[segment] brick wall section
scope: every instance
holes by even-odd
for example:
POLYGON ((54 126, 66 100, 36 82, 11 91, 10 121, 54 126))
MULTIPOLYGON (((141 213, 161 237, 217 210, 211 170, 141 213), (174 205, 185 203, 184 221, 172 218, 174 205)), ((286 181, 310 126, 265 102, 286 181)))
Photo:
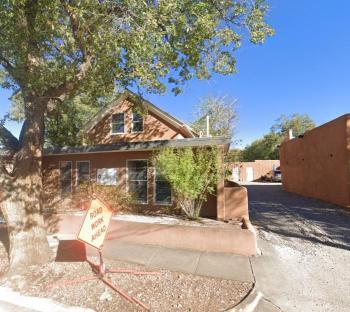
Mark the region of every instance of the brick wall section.
MULTIPOLYGON (((76 189, 76 177, 77 161, 90 161, 90 179, 96 182, 97 168, 116 168, 118 177, 118 185, 126 191, 127 187, 126 174, 126 166, 127 160, 144 159, 149 160, 148 165, 148 204, 135 205, 135 210, 144 210, 144 209, 157 211, 159 209, 167 210, 165 208, 170 208, 169 205, 157 205, 154 201, 154 168, 151 163, 152 152, 128 152, 106 153, 78 154, 54 156, 45 156, 43 160, 43 181, 45 206, 50 207, 58 203, 62 204, 59 181, 59 161, 72 161, 72 178, 73 194, 76 189)), ((63 204, 68 205, 73 204, 69 201, 63 201, 63 204)), ((67 208, 76 208, 67 206, 67 208)))
MULTIPOLYGON (((49 156, 44 156, 43 161, 43 173, 44 209, 50 208, 55 210, 58 206, 61 210, 73 210, 85 207, 82 203, 70 199, 75 198, 71 196, 61 199, 59 161, 72 161, 72 180, 73 196, 76 189, 76 184, 77 174, 76 170, 78 161, 90 161, 90 176, 92 180, 96 180, 97 168, 116 168, 118 176, 118 184, 125 192, 127 188, 127 170, 126 168, 127 160, 140 159, 148 159, 148 203, 144 204, 134 205, 130 207, 132 211, 141 213, 143 212, 160 213, 179 212, 175 204, 171 205, 160 205, 155 202, 154 191, 154 168, 150 160, 152 156, 152 152, 141 151, 137 152, 120 152, 102 153, 80 154, 49 156)), ((223 177, 218 183, 216 194, 209 196, 207 202, 203 203, 202 216, 221 219, 225 219, 248 218, 247 192, 245 188, 233 187, 224 183, 223 177)))
POLYGON ((310 197, 316 198, 350 208, 350 114, 347 114, 305 133, 304 138, 296 138, 285 142, 281 145, 280 154, 283 186, 286 190, 291 192, 310 197))

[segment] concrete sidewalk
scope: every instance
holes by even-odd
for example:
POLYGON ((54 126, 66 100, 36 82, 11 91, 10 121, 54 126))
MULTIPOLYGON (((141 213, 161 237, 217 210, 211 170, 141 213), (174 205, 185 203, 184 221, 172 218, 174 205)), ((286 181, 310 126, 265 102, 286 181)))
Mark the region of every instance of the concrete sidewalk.
POLYGON ((112 259, 126 261, 145 265, 151 268, 161 268, 181 272, 205 276, 229 279, 254 283, 255 282, 249 257, 226 253, 210 253, 198 251, 173 249, 157 246, 133 244, 124 242, 106 241, 103 250, 103 256, 107 259, 112 259))
MULTIPOLYGON (((138 244, 126 242, 106 240, 102 250, 103 258, 107 259, 124 261, 144 265, 150 269, 156 268, 185 273, 223 279, 228 279, 245 282, 249 282, 254 284, 254 290, 241 304, 229 311, 236 312, 254 311, 257 312, 280 312, 281 310, 269 300, 265 298, 256 280, 252 265, 256 257, 251 257, 227 253, 208 252, 167 248, 159 246, 138 244)), ((75 236, 70 235, 62 235, 49 238, 51 247, 57 246, 59 241, 68 243, 61 249, 63 253, 72 248, 71 244, 76 244, 75 236)), ((87 247, 86 251, 89 256, 94 256, 99 257, 97 251, 93 248, 87 247)))
POLYGON ((253 293, 246 306, 245 302, 237 309, 233 308, 232 311, 278 312, 282 311, 271 302, 263 297, 254 275, 253 270, 252 263, 255 259, 245 256, 226 253, 213 253, 188 250, 173 249, 157 246, 133 244, 124 242, 110 241, 106 241, 103 250, 103 256, 107 259, 113 259, 142 264, 150 268, 160 268, 169 270, 217 278, 228 279, 254 283, 257 293, 260 293, 261 297, 257 298, 253 293))

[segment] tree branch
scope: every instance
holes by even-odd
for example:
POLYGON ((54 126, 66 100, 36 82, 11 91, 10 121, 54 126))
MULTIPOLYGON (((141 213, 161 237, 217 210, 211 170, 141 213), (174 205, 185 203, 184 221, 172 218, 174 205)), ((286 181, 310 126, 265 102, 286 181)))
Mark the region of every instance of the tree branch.
POLYGON ((13 67, 9 61, 4 58, 4 57, 0 55, 0 65, 2 65, 6 70, 10 72, 12 69, 13 71, 13 67))
POLYGON ((82 62, 74 77, 69 81, 67 81, 58 86, 48 89, 41 97, 49 100, 62 102, 70 98, 75 92, 78 89, 79 85, 85 77, 92 65, 92 56, 91 52, 85 45, 79 32, 79 19, 77 15, 71 10, 69 6, 65 0, 60 0, 63 7, 69 18, 71 31, 74 39, 78 47, 82 54, 83 58, 82 62))
POLYGON ((5 150, 12 154, 13 154, 18 151, 20 147, 19 140, 7 129, 0 123, 0 143, 4 146, 5 150))
POLYGON ((73 37, 77 45, 81 51, 83 56, 84 60, 86 60, 87 53, 86 48, 83 43, 81 39, 81 37, 79 33, 79 22, 78 18, 76 14, 70 10, 69 6, 65 0, 60 1, 64 9, 69 17, 70 24, 73 37))
POLYGON ((46 91, 41 98, 45 98, 62 102, 70 98, 75 92, 78 88, 79 84, 85 78, 88 71, 91 68, 92 64, 92 58, 89 54, 88 56, 87 54, 86 61, 80 65, 79 69, 76 74, 72 79, 72 80, 66 82, 56 87, 51 88, 46 91))

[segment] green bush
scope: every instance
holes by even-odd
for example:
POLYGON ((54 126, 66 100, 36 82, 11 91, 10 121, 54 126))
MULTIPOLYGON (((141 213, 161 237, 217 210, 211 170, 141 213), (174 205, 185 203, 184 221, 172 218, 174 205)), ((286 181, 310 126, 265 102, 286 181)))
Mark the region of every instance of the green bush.
POLYGON ((202 147, 200 148, 183 148, 179 149, 173 148, 167 148, 159 151, 154 157, 154 163, 157 168, 164 178, 168 180, 172 188, 173 195, 176 201, 181 208, 190 219, 198 219, 199 217, 203 202, 207 201, 207 196, 215 192, 218 180, 221 175, 219 157, 219 150, 215 147, 202 147))

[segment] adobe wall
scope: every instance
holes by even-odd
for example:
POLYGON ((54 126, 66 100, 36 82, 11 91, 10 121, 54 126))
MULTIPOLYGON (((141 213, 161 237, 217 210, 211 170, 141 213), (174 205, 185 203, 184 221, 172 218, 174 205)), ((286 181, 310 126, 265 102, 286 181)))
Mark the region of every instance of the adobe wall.
POLYGON ((140 133, 132 133, 132 113, 133 105, 129 100, 124 100, 121 104, 111 109, 110 113, 97 124, 86 136, 86 142, 88 145, 107 144, 121 142, 131 142, 155 140, 164 140, 173 139, 180 135, 186 138, 186 136, 167 122, 156 117, 150 112, 146 112, 144 116, 144 130, 140 133), (125 113, 125 134, 111 134, 111 115, 114 113, 125 113))
MULTIPOLYGON (((257 251, 256 235, 252 230, 242 228, 236 225, 225 224, 221 226, 201 226, 195 225, 191 226, 185 225, 169 225, 163 224, 135 222, 116 220, 112 219, 109 226, 104 245, 104 253, 108 258, 108 252, 113 246, 113 241, 121 241, 133 243, 156 245, 170 248, 174 248, 196 250, 211 252, 220 252, 240 254, 248 256, 255 255, 257 251)), ((70 234, 77 235, 83 220, 83 216, 65 215, 57 216, 55 229, 49 228, 50 233, 63 234, 70 234)))
POLYGON ((232 172, 233 167, 239 167, 240 177, 239 181, 244 182, 248 181, 247 180, 246 168, 251 167, 253 168, 253 174, 254 176, 253 181, 257 181, 261 179, 262 176, 268 175, 272 176, 273 167, 278 168, 280 165, 280 160, 256 160, 252 162, 237 162, 229 164, 229 168, 232 172))
POLYGON ((280 148, 280 155, 283 187, 288 191, 296 193, 305 196, 316 198, 350 208, 350 114, 347 114, 305 133, 303 138, 297 138, 284 142, 280 148))
POLYGON ((248 204, 248 193, 245 187, 240 186, 238 187, 225 187, 224 191, 225 193, 225 213, 224 220, 237 219, 249 219, 248 204))
POLYGON ((229 181, 225 181, 224 186, 220 189, 223 190, 223 199, 220 203, 218 200, 216 194, 209 195, 207 201, 203 203, 201 214, 202 217, 212 218, 216 218, 222 220, 240 220, 242 219, 249 220, 248 193, 246 188, 235 184, 229 181), (221 204, 216 204, 218 202, 221 204))

